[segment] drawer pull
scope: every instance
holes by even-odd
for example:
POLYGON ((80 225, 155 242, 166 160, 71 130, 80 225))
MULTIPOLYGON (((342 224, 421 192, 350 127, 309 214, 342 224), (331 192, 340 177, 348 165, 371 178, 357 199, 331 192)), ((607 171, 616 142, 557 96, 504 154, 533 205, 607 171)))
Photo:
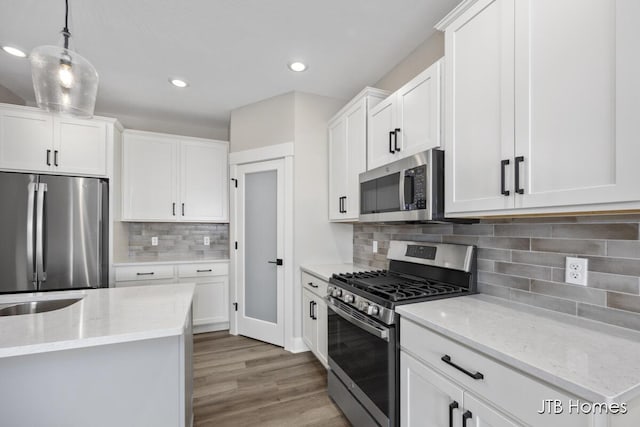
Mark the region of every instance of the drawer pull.
POLYGON ((212 269, 199 269, 195 271, 198 273, 211 272, 212 272, 212 269))
POLYGON ((320 286, 313 284, 313 282, 309 282, 308 285, 313 288, 317 288, 320 286))
POLYGON ((451 361, 451 357, 449 355, 445 355, 441 357, 442 361, 462 372, 471 377, 477 380, 483 379, 484 377, 483 373, 477 372, 473 373, 457 365, 451 361))
POLYGON ((462 418, 462 423, 463 427, 466 427, 467 425, 467 420, 471 419, 473 415, 471 411, 467 410, 467 411, 463 413, 462 418))
POLYGON ((153 275, 154 275, 154 272, 149 272, 141 273, 139 272, 135 274, 138 276, 153 275))
POLYGON ((459 408, 459 405, 457 401, 452 401, 449 405, 449 427, 453 427, 453 410, 459 408))

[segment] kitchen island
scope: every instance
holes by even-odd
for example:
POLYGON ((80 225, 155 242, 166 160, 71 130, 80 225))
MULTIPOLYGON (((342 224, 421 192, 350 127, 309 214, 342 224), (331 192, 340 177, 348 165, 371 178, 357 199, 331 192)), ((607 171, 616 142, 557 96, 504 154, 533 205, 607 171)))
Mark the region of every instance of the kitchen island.
POLYGON ((44 313, 0 317, 0 375, 5 386, 0 389, 0 409, 3 425, 20 426, 40 425, 63 426, 103 426, 126 425, 191 426, 192 362, 191 309, 194 285, 181 283, 173 285, 7 295, 0 296, 0 307, 26 301, 75 298, 82 298, 68 307, 44 313))

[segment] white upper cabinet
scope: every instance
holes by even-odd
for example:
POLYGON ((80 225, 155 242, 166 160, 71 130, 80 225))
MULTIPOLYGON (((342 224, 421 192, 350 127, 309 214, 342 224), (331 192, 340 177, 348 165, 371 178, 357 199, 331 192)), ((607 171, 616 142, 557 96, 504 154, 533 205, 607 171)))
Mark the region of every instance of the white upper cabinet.
POLYGON ((367 87, 335 115, 328 124, 329 152, 329 220, 334 221, 354 221, 358 219, 360 210, 359 189, 359 174, 366 171, 367 158, 367 114, 370 108, 375 105, 388 95, 388 92, 367 87))
POLYGON ((33 108, 2 105, 0 109, 0 168, 27 172, 64 174, 86 176, 104 176, 108 174, 107 164, 108 160, 109 138, 113 138, 114 121, 102 119, 75 119, 43 112, 33 108))
POLYGON ((123 145, 123 189, 122 220, 127 221, 157 221, 228 222, 228 183, 227 162, 228 142, 181 137, 170 135, 126 130, 124 134, 123 145))
POLYGON ((432 148, 439 147, 441 142, 441 71, 444 60, 439 60, 369 111, 369 128, 367 169, 373 169, 395 160, 401 159, 432 148))
POLYGON ((640 59, 636 46, 640 31, 636 23, 640 16, 640 3, 629 0, 567 0, 560 2, 549 0, 481 0, 462 4, 438 26, 445 31, 445 51, 447 59, 445 99, 446 214, 456 216, 595 211, 640 208, 640 169, 636 164, 640 154, 640 145, 634 141, 640 130, 637 114, 640 109, 640 59))

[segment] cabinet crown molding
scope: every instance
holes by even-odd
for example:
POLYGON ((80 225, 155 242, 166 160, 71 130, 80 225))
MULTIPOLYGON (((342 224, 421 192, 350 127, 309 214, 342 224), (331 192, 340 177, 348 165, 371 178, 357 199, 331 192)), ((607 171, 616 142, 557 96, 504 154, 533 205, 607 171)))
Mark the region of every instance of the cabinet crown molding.
POLYGON ((378 98, 383 99, 389 96, 391 92, 384 90, 371 87, 365 87, 336 113, 329 121, 329 123, 339 118, 353 105, 358 102, 366 96, 370 96, 378 98))
POLYGON ((440 21, 436 24, 434 28, 440 31, 444 31, 451 23, 464 13, 475 4, 479 0, 465 0, 459 4, 440 21))

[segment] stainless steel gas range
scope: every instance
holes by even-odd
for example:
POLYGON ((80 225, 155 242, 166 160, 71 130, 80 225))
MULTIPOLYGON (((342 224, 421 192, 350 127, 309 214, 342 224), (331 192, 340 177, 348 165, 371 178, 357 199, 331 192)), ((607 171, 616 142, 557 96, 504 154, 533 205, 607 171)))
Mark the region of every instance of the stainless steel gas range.
POLYGON ((329 363, 328 388, 330 396, 355 427, 384 426, 399 426, 399 377, 400 371, 399 360, 399 315, 395 313, 395 306, 437 299, 468 295, 476 292, 476 251, 474 246, 435 243, 391 241, 387 257, 390 261, 388 270, 332 275, 326 299, 328 306, 328 349, 329 363))

